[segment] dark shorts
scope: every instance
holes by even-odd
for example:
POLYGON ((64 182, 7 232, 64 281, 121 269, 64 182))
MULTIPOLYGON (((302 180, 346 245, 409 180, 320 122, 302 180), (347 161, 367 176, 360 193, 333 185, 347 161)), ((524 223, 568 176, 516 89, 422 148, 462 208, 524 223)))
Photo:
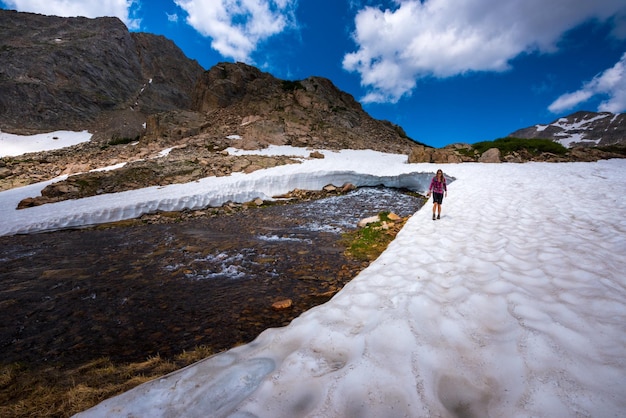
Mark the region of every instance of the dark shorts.
POLYGON ((443 198, 443 193, 437 193, 433 192, 433 203, 442 204, 443 198))

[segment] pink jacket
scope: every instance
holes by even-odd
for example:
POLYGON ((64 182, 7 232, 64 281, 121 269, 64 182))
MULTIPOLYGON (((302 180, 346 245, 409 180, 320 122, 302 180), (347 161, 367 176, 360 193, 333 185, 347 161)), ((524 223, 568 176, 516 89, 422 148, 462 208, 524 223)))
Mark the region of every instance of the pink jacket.
POLYGON ((429 192, 438 193, 443 194, 445 190, 447 193, 447 187, 445 177, 443 177, 443 181, 441 182, 438 181, 436 176, 432 178, 429 188, 429 192))

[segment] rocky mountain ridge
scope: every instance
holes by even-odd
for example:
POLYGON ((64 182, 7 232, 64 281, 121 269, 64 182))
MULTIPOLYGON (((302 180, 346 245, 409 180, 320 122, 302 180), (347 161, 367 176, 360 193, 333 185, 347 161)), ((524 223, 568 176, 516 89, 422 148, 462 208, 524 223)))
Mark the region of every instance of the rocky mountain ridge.
POLYGON ((330 80, 320 77, 311 77, 298 81, 281 80, 252 66, 241 63, 229 63, 223 62, 216 65, 201 75, 194 90, 192 110, 161 113, 149 116, 144 137, 146 141, 163 139, 174 140, 203 136, 215 148, 234 146, 245 149, 256 149, 271 145, 285 145, 331 149, 371 149, 396 153, 407 153, 417 143, 410 139, 401 128, 387 121, 376 120, 366 113, 352 96, 338 89, 330 80))
POLYGON ((518 130, 510 134, 509 137, 524 138, 541 138, 553 140, 569 148, 577 146, 603 146, 626 145, 626 114, 615 114, 607 112, 595 112, 581 111, 558 119, 546 125, 539 124, 518 130))

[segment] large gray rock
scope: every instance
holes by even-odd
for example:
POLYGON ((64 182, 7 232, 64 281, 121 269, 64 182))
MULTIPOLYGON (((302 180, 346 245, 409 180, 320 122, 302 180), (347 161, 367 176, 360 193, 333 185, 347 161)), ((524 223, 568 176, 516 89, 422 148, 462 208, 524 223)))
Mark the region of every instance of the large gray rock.
POLYGON ((491 148, 487 150, 479 157, 478 162, 485 163, 500 163, 501 161, 501 153, 499 149, 497 148, 491 148))

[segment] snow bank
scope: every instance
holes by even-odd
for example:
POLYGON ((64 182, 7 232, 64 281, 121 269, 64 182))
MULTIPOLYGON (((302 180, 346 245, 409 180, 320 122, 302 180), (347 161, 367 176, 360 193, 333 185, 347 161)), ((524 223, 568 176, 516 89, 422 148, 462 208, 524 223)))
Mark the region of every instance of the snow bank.
MULTIPOLYGON (((374 151, 325 152, 327 158, 304 161, 300 164, 294 164, 256 171, 250 174, 236 173, 230 176, 205 178, 192 183, 150 187, 132 191, 95 196, 78 200, 70 200, 20 210, 16 210, 17 205, 23 198, 38 196, 45 186, 56 180, 0 192, 0 207, 4 213, 0 223, 0 235, 23 234, 110 222, 139 217, 143 214, 159 211, 179 211, 185 209, 199 209, 208 206, 220 206, 228 201, 245 202, 259 197, 266 200, 297 188, 301 189, 318 190, 328 184, 340 185, 349 182, 357 186, 367 186, 384 185, 390 187, 402 187, 422 191, 427 188, 432 174, 416 171, 416 167, 405 163, 406 156, 379 153, 374 151)), ((303 149, 278 147, 274 152, 285 152, 291 155, 299 155, 303 149)))

